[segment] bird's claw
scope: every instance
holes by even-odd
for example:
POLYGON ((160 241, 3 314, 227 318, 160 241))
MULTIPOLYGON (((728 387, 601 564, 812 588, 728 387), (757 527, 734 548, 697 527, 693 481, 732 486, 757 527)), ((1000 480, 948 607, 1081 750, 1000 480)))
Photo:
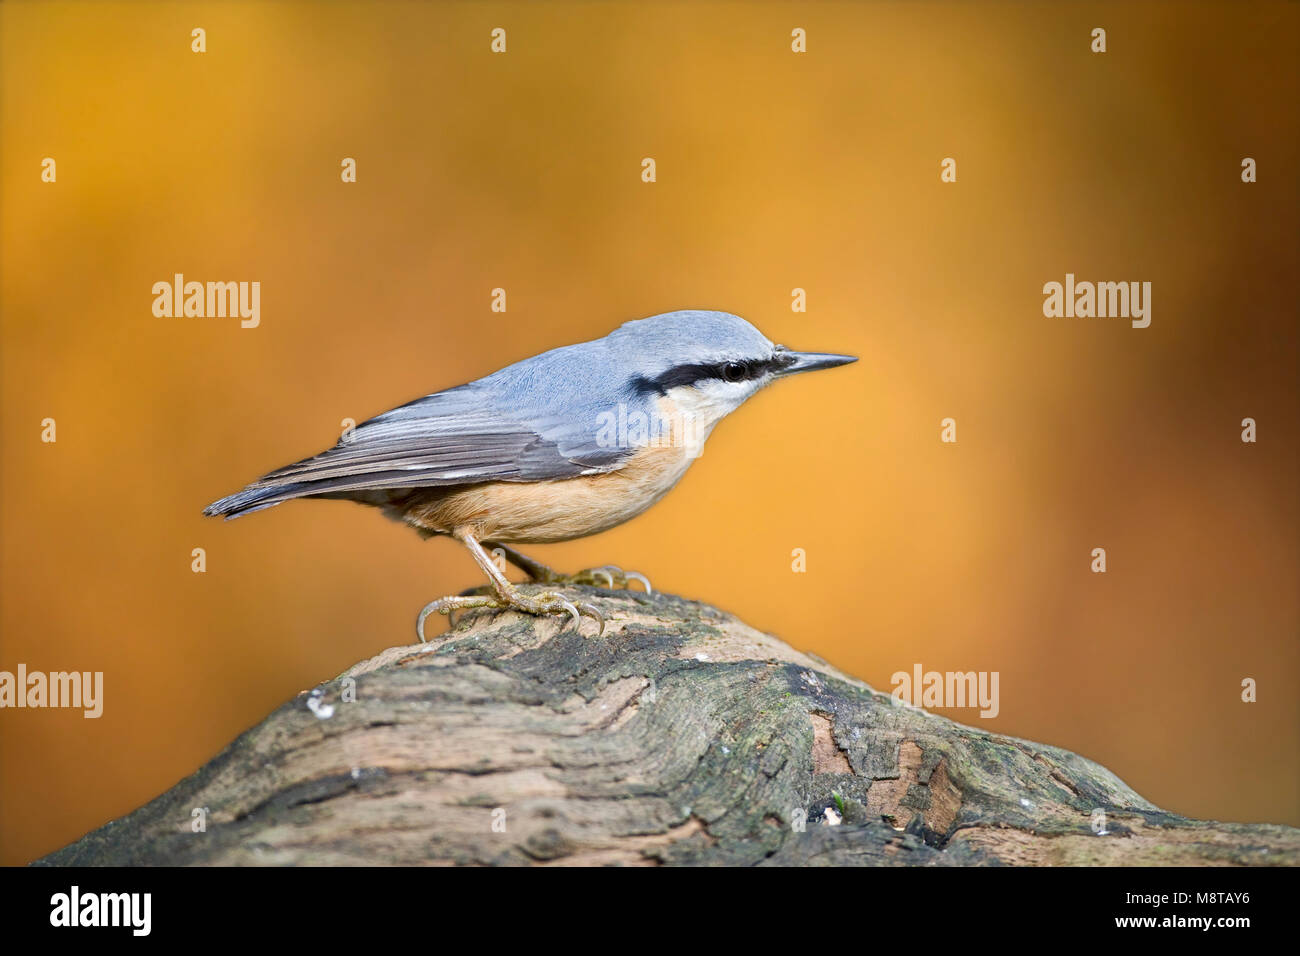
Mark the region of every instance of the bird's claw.
POLYGON ((634 571, 628 571, 624 573, 625 578, 629 580, 636 580, 641 582, 647 594, 654 594, 653 589, 647 577, 642 573, 634 571))
POLYGON ((587 603, 576 603, 566 600, 556 592, 546 592, 534 599, 523 599, 535 604, 536 610, 525 607, 519 608, 533 613, 562 612, 569 614, 575 628, 581 633, 581 618, 585 615, 591 618, 597 625, 597 636, 602 636, 606 622, 604 617, 594 605, 587 603))
POLYGON ((569 576, 557 578, 559 583, 574 584, 589 584, 598 585, 602 584, 609 589, 630 590, 629 583, 634 580, 641 582, 647 594, 652 594, 653 590, 647 577, 643 574, 633 571, 625 571, 621 568, 612 564, 584 570, 569 576))
POLYGON ((452 615, 454 610, 501 606, 493 597, 479 596, 458 595, 441 598, 428 603, 421 611, 417 619, 417 634, 421 643, 427 643, 428 639, 424 632, 425 621, 431 614, 438 613, 446 615, 452 627, 452 615))
POLYGON ((506 555, 506 559, 526 572, 532 581, 539 584, 564 586, 573 585, 588 585, 601 586, 613 590, 628 590, 632 580, 641 582, 647 594, 653 594, 653 589, 646 575, 633 571, 626 571, 612 564, 591 568, 569 575, 563 574, 504 545, 492 545, 488 545, 498 548, 506 555))
POLYGON ((480 608, 488 608, 517 611, 538 616, 554 613, 568 614, 574 626, 581 633, 581 616, 588 615, 598 626, 597 636, 602 636, 607 620, 593 604, 569 602, 556 592, 547 592, 531 597, 516 591, 506 597, 494 597, 483 595, 458 595, 441 598, 427 604, 417 618, 417 634, 421 643, 427 643, 424 627, 426 619, 434 613, 445 614, 451 623, 453 611, 480 608))
POLYGON ((606 622, 605 618, 595 606, 588 603, 581 603, 576 606, 580 614, 585 614, 593 619, 596 623, 598 628, 596 637, 601 637, 605 628, 606 622))

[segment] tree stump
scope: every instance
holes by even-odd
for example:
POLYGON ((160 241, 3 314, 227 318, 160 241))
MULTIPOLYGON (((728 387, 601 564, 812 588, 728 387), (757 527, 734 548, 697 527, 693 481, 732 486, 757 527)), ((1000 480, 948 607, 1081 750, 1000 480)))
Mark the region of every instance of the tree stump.
POLYGON ((145 806, 37 862, 44 865, 627 864, 831 865, 1128 864, 1300 864, 1300 829, 1197 821, 1159 810, 1102 767, 1069 751, 991 733, 911 708, 715 608, 668 595, 574 587, 570 598, 595 603, 610 622, 602 638, 584 621, 581 634, 566 620, 478 610, 431 643, 392 648, 280 707, 193 775, 145 806))

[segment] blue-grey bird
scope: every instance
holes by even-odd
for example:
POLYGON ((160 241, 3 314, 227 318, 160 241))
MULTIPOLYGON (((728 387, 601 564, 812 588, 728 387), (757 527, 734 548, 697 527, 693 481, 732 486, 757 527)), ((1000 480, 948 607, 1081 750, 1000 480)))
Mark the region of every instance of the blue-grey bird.
POLYGON ((376 506, 426 536, 449 535, 463 543, 490 580, 495 595, 456 595, 431 602, 421 613, 416 627, 422 641, 424 620, 431 614, 478 607, 511 608, 537 615, 556 612, 593 617, 603 632, 604 619, 592 605, 571 603, 553 590, 529 596, 508 581, 485 549, 498 549, 537 582, 559 584, 615 578, 613 566, 565 577, 506 545, 565 541, 605 531, 642 513, 678 483, 715 425, 757 391, 783 376, 855 362, 851 355, 795 352, 774 344, 743 318, 724 312, 688 310, 628 322, 602 338, 546 351, 472 382, 422 397, 361 424, 328 451, 271 472, 240 492, 210 504, 203 513, 233 518, 298 498, 349 499, 376 506))

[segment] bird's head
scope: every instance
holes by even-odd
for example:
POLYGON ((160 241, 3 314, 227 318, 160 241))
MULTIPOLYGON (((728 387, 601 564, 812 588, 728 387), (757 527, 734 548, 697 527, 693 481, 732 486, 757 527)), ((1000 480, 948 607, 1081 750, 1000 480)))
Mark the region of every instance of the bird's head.
POLYGON ((731 313, 692 310, 674 312, 626 323, 609 336, 609 346, 620 351, 621 364, 633 370, 631 387, 644 396, 667 398, 678 411, 694 418, 705 433, 759 390, 778 379, 795 374, 856 362, 856 357, 838 354, 794 351, 771 342, 749 322, 731 313))

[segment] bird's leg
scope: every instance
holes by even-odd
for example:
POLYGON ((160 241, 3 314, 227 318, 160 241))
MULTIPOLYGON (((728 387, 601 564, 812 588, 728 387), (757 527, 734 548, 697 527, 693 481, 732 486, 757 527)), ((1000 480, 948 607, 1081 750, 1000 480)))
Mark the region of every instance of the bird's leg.
POLYGON ((541 583, 555 583, 561 581, 565 576, 539 561, 503 544, 492 542, 484 542, 484 547, 494 551, 499 549, 504 556, 506 561, 528 574, 531 580, 541 583))
POLYGON ((577 584, 603 585, 612 589, 627 590, 633 580, 640 581, 647 593, 654 593, 646 575, 633 571, 625 571, 617 566, 609 565, 583 570, 571 575, 565 575, 536 560, 500 543, 490 542, 484 544, 487 548, 500 549, 508 561, 526 573, 534 581, 546 584, 566 585, 577 584))
POLYGON ((417 632, 422 642, 426 640, 423 629, 425 620, 432 613, 450 614, 454 610, 482 608, 512 609, 535 615, 554 613, 568 613, 576 626, 580 626, 581 616, 585 614, 595 620, 598 626, 598 636, 603 633, 605 622, 603 616, 593 605, 582 603, 575 604, 565 600, 559 593, 549 591, 533 596, 525 595, 507 580, 468 528, 457 528, 451 535, 464 544, 491 582, 495 596, 479 595, 462 595, 445 597, 429 603, 421 612, 417 621, 417 632))

